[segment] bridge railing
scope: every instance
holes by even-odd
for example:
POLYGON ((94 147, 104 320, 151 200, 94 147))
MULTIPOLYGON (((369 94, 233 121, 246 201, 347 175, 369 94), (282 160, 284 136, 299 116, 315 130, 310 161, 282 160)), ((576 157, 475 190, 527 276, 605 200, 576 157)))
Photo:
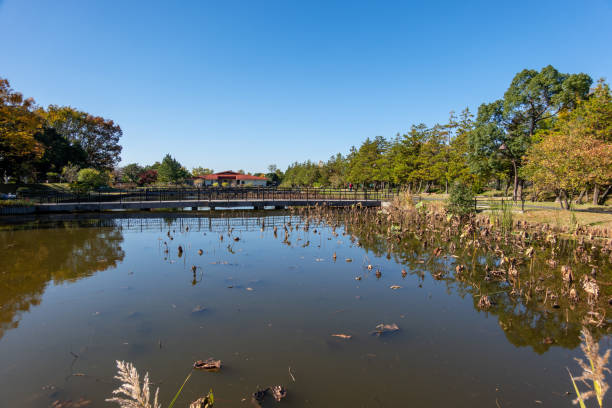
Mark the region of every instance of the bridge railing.
POLYGON ((18 198, 28 200, 34 203, 41 204, 84 203, 123 202, 176 201, 180 202, 239 201, 289 201, 300 200, 304 201, 339 200, 353 201, 368 200, 390 200, 398 194, 398 189, 350 189, 297 187, 291 188, 269 187, 204 187, 202 188, 156 188, 116 189, 105 191, 94 191, 86 193, 50 191, 52 192, 19 193, 18 198))

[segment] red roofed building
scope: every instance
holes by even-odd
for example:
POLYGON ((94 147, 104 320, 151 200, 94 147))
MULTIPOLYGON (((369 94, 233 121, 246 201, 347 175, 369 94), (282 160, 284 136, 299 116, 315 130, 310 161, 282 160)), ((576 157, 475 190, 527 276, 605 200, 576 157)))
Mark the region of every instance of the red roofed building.
POLYGON ((198 184, 198 180, 202 180, 203 184, 209 186, 217 183, 220 187, 223 183, 227 183, 232 186, 244 185, 257 186, 266 186, 268 179, 264 177, 260 177, 256 176, 243 174, 231 171, 222 172, 196 177, 194 179, 194 184, 198 184))

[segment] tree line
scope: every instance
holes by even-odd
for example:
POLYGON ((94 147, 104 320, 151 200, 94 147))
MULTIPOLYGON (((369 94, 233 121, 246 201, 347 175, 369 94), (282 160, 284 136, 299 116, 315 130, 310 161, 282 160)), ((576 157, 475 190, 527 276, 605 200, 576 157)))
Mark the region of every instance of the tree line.
MULTIPOLYGON (((550 65, 539 70, 525 69, 515 75, 504 94, 495 101, 481 104, 475 114, 467 108, 457 114, 451 112, 446 123, 428 126, 423 123, 412 125, 408 131, 391 138, 379 136, 367 139, 358 147, 352 146, 347 153, 333 155, 326 161, 293 162, 283 173, 276 165, 270 165, 267 172, 254 174, 267 177, 272 184, 284 186, 317 186, 381 188, 402 186, 415 193, 437 191, 446 192, 455 184, 467 185, 475 192, 491 189, 501 190, 517 199, 523 199, 526 186, 533 198, 556 197, 566 209, 572 203, 591 195, 593 204, 603 203, 612 189, 612 99, 609 85, 602 79, 593 86, 593 78, 583 73, 573 74, 561 73, 550 65)), ((41 181, 56 178, 89 188, 107 184, 111 181, 135 184, 143 186, 158 183, 180 184, 191 178, 213 173, 212 169, 197 167, 189 171, 168 153, 161 161, 145 166, 135 163, 119 167, 121 128, 112 121, 69 107, 51 105, 45 109, 11 88, 8 81, 0 78, 0 174, 5 182, 9 179, 41 181)))
POLYGON ((551 65, 539 70, 525 69, 515 75, 506 91, 500 99, 480 105, 475 115, 466 108, 458 116, 452 111, 447 122, 430 127, 422 123, 411 126, 409 131, 389 139, 380 136, 366 139, 358 148, 353 146, 346 155, 338 153, 325 162, 295 162, 288 167, 282 178, 282 186, 322 185, 339 187, 349 185, 373 187, 404 186, 413 192, 448 191, 450 185, 457 183, 471 186, 476 193, 488 188, 511 191, 514 199, 522 199, 525 186, 531 187, 531 195, 535 198, 554 194, 567 209, 571 202, 592 194, 594 204, 602 203, 612 188, 612 105, 609 85, 600 79, 594 87, 592 78, 584 73, 572 74, 561 73, 551 65))

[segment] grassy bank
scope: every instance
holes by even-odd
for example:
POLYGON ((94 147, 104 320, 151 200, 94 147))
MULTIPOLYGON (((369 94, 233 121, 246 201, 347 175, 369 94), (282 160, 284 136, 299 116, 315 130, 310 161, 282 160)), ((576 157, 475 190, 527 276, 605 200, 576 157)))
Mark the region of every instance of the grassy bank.
POLYGON ((30 207, 34 205, 32 202, 25 200, 0 200, 0 208, 11 207, 30 207))

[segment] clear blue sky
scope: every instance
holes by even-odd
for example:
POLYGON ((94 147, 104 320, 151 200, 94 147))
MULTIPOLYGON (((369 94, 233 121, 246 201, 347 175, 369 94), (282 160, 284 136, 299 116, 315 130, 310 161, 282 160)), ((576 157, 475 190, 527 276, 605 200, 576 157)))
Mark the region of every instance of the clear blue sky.
POLYGON ((346 153, 351 145, 359 145, 365 138, 379 135, 390 137, 409 128, 410 124, 444 122, 451 110, 459 111, 501 97, 515 73, 524 68, 540 69, 550 63, 562 72, 583 72, 612 80, 612 2, 608 0, 570 1, 370 1, 178 1, 0 0, 0 76, 8 78, 13 88, 35 98, 40 105, 69 105, 116 121, 124 130, 122 162, 152 163, 168 152, 189 168, 200 165, 220 170, 262 171, 273 162, 283 169, 293 160, 325 160, 336 152, 346 153))

